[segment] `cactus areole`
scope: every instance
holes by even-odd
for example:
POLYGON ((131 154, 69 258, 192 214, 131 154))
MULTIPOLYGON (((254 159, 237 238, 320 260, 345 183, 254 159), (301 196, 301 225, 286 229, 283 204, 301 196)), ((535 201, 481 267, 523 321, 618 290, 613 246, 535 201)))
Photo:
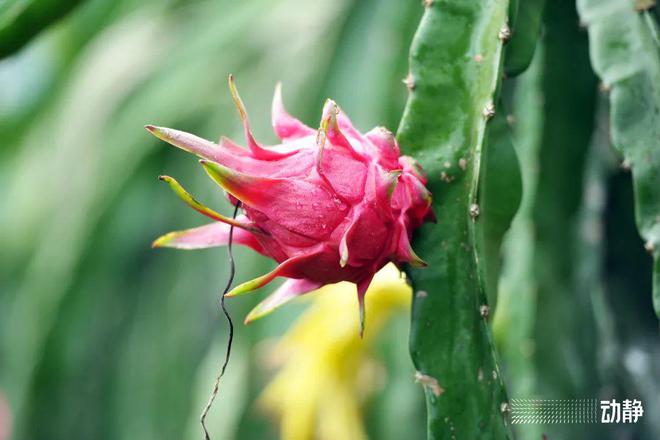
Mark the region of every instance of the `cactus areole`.
POLYGON ((266 147, 258 143, 252 135, 246 111, 230 75, 229 87, 242 121, 248 148, 244 149, 225 137, 216 144, 187 133, 171 129, 152 126, 145 127, 158 138, 200 157, 200 162, 207 173, 227 194, 232 203, 241 202, 244 213, 235 219, 225 217, 199 203, 171 177, 161 176, 183 200, 196 210, 212 218, 215 222, 196 228, 167 234, 155 241, 153 246, 195 249, 227 244, 230 226, 234 226, 233 240, 277 261, 279 265, 269 273, 235 287, 226 296, 236 296, 264 286, 277 277, 286 277, 286 282, 247 316, 246 323, 261 316, 291 299, 327 284, 348 281, 356 283, 361 317, 364 316, 364 295, 375 273, 389 262, 422 265, 426 264, 412 251, 410 241, 413 230, 434 217, 431 208, 431 195, 425 186, 426 178, 414 159, 401 155, 396 140, 388 130, 378 127, 364 134, 360 133, 332 100, 325 102, 319 130, 314 130, 288 114, 283 105, 279 85, 275 93, 272 110, 272 125, 282 144, 266 147))

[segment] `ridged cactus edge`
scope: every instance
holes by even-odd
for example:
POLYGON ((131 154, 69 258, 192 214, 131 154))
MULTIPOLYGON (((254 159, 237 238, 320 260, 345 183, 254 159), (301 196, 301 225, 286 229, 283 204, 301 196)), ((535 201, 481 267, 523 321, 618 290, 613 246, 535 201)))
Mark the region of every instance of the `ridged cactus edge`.
POLYGON ((437 224, 423 227, 415 243, 422 258, 427 258, 430 267, 422 270, 410 269, 414 290, 410 348, 419 381, 426 386, 429 438, 511 438, 507 419, 507 397, 494 350, 488 321, 490 312, 485 293, 485 283, 480 262, 478 223, 488 214, 480 210, 480 178, 487 127, 496 112, 497 92, 502 75, 502 58, 504 44, 511 34, 507 23, 509 0, 484 1, 426 1, 426 10, 412 44, 409 75, 406 81, 410 94, 398 132, 398 137, 402 150, 416 158, 426 170, 438 220, 437 224))

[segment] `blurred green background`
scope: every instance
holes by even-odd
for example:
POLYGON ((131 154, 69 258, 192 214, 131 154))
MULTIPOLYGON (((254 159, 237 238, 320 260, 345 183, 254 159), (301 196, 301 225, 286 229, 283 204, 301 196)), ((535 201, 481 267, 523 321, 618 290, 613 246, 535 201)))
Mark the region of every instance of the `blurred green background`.
MULTIPOLYGON (((276 81, 283 80, 284 99, 292 114, 315 127, 325 98, 333 97, 362 131, 381 124, 395 131, 404 105, 408 47, 423 10, 419 1, 383 0, 247 0, 241 1, 90 0, 79 2, 40 2, 45 11, 53 4, 57 14, 34 14, 31 30, 46 29, 20 48, 28 36, 0 20, 0 145, 0 370, 0 391, 11 405, 14 439, 175 439, 200 437, 198 418, 224 356, 227 328, 216 307, 227 273, 225 249, 185 253, 150 249, 151 240, 162 233, 205 223, 199 215, 187 209, 155 177, 162 173, 173 175, 202 200, 229 213, 224 197, 204 175, 194 158, 158 142, 141 127, 147 123, 175 127, 215 141, 221 133, 242 141, 240 125, 226 86, 227 75, 234 72, 258 139, 275 143, 270 127, 270 101, 276 81), (48 27, 44 17, 66 16, 48 27)), ((640 425, 611 428, 608 439, 660 438, 660 347, 651 302, 651 262, 634 227, 631 180, 609 148, 606 105, 587 62, 586 34, 549 27, 530 71, 506 85, 503 94, 508 110, 519 124, 513 128, 526 191, 521 210, 505 243, 500 305, 522 320, 505 321, 498 336, 511 397, 527 397, 540 390, 544 398, 619 396, 643 399, 647 413, 640 425)), ((264 294, 228 302, 238 323, 230 369, 208 423, 214 438, 276 438, 277 427, 253 403, 272 372, 263 366, 264 347, 284 331, 303 306, 289 306, 247 328, 240 319, 264 294)), ((413 369, 407 354, 407 318, 403 316, 383 335, 378 357, 386 364, 387 380, 366 406, 365 422, 370 436, 378 439, 425 438, 423 391, 412 382, 413 369)), ((248 250, 236 249, 237 280, 247 280, 272 265, 248 250)), ((2 20, 11 15, 11 2, 0 6, 2 20)))
MULTIPOLYGON (((151 240, 166 232, 205 223, 205 219, 183 205, 156 177, 164 173, 178 177, 200 199, 229 213, 224 196, 205 175, 193 157, 159 142, 142 128, 147 123, 176 127, 216 141, 222 133, 243 143, 240 123, 227 88, 227 74, 234 73, 258 139, 270 144, 276 140, 270 128, 270 103, 276 81, 281 80, 288 109, 311 126, 317 126, 324 100, 333 96, 363 130, 382 124, 395 129, 407 95, 404 85, 408 48, 422 10, 418 2, 341 0, 330 2, 298 0, 196 1, 88 0, 0 63, 0 182, 4 188, 0 214, 0 392, 7 396, 12 410, 14 439, 177 439, 201 437, 198 418, 224 356, 227 328, 216 306, 227 275, 226 249, 190 252, 150 249, 151 240)), ((283 332, 302 307, 293 305, 247 328, 240 321, 265 293, 228 302, 237 324, 234 350, 226 379, 208 422, 214 439, 276 437, 277 428, 253 403, 272 372, 263 366, 263 346, 283 332)), ((380 351, 392 377, 368 407, 367 428, 375 438, 400 439, 403 435, 424 436, 423 392, 412 380, 413 370, 407 354, 407 318, 402 315, 380 351), (406 413, 418 428, 407 426, 395 417, 406 413)), ((271 264, 248 250, 236 249, 238 282, 264 272, 271 264)), ((7 42, 9 31, 0 23, 0 36, 7 42)))

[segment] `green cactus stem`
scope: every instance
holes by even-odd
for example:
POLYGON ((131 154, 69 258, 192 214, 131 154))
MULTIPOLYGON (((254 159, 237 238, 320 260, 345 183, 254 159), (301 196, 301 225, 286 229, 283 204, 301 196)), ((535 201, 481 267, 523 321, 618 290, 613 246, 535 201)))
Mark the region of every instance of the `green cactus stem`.
POLYGON ((513 146, 510 126, 503 112, 497 112, 488 126, 482 157, 483 165, 480 172, 479 199, 480 219, 475 224, 475 245, 479 259, 478 266, 483 280, 489 307, 494 310, 498 295, 498 282, 500 274, 500 251, 504 234, 509 228, 520 203, 522 190, 519 164, 513 146))
MULTIPOLYGON (((534 273, 534 260, 535 252, 533 208, 538 178, 538 159, 542 118, 541 62, 542 48, 540 49, 529 69, 517 81, 513 104, 515 121, 513 125, 516 152, 520 162, 523 186, 524 190, 520 206, 502 248, 504 263, 498 287, 498 304, 494 314, 492 327, 498 350, 501 355, 510 395, 516 398, 536 398, 536 378, 531 358, 534 348, 533 332, 536 320, 536 293, 537 285, 534 273)), ((534 424, 522 425, 516 427, 516 433, 523 438, 541 438, 543 426, 534 424)))
POLYGON ((637 227, 646 244, 646 250, 654 257, 653 274, 653 303, 656 315, 660 317, 660 54, 658 25, 650 12, 644 9, 645 3, 626 0, 578 0, 577 5, 581 21, 586 25, 589 35, 592 66, 603 83, 603 89, 609 91, 611 133, 612 143, 623 157, 623 166, 632 171, 637 227))
POLYGON ((515 76, 525 71, 530 64, 532 60, 537 42, 540 36, 544 0, 526 0, 517 2, 517 7, 512 9, 511 13, 515 18, 512 22, 512 34, 511 39, 507 46, 506 57, 504 63, 504 70, 507 76, 515 76))
POLYGON ((506 415, 508 402, 493 348, 488 321, 489 313, 477 247, 479 233, 474 227, 490 214, 480 208, 480 179, 487 123, 496 114, 497 90, 502 74, 501 70, 503 47, 510 34, 507 22, 508 0, 468 1, 425 1, 426 9, 411 48, 410 73, 406 81, 410 95, 397 136, 404 152, 416 156, 427 173, 439 223, 423 228, 416 242, 421 258, 428 258, 429 268, 409 271, 416 291, 413 306, 410 349, 420 382, 426 386, 429 438, 510 438, 506 415))
MULTIPOLYGON (((565 399, 596 395, 598 383, 594 320, 591 294, 595 291, 594 282, 589 290, 581 280, 582 273, 597 257, 586 256, 583 231, 576 226, 581 219, 584 201, 583 191, 588 161, 587 157, 594 130, 594 116, 597 82, 588 63, 586 35, 580 30, 574 6, 569 3, 559 3, 545 9, 544 20, 547 38, 538 53, 529 76, 521 76, 516 93, 516 123, 517 145, 524 172, 525 198, 505 248, 506 270, 501 285, 501 303, 496 312, 494 331, 505 362, 513 396, 517 398, 565 399)), ((523 426, 519 433, 524 438, 539 438, 541 430, 551 438, 584 437, 596 431, 594 426, 549 424, 523 426)))

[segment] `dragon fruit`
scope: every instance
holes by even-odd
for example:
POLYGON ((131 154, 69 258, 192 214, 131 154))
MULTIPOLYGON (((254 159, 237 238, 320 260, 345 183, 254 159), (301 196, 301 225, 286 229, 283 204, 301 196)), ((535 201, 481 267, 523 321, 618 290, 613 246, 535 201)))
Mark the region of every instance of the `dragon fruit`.
POLYGON ((314 130, 289 114, 284 108, 280 85, 276 87, 272 109, 272 125, 281 144, 267 147, 258 143, 252 133, 244 106, 230 75, 229 88, 241 118, 248 149, 243 148, 224 137, 216 144, 183 131, 149 125, 145 128, 160 139, 200 157, 200 162, 207 173, 227 194, 233 204, 240 202, 244 213, 233 219, 222 215, 198 202, 173 177, 161 176, 188 205, 215 221, 204 226, 167 234, 154 241, 154 247, 171 247, 185 249, 199 249, 226 244, 233 224, 233 240, 275 260, 279 265, 272 271, 235 287, 226 296, 234 296, 247 293, 266 285, 279 276, 287 280, 247 316, 246 323, 263 316, 289 300, 328 284, 349 281, 356 284, 362 329, 364 324, 364 295, 374 275, 390 261, 420 266, 426 265, 412 250, 410 242, 412 231, 434 217, 431 207, 431 194, 425 187, 426 179, 417 163, 410 157, 402 156, 393 134, 380 126, 362 135, 333 101, 325 101, 319 130, 314 130))

